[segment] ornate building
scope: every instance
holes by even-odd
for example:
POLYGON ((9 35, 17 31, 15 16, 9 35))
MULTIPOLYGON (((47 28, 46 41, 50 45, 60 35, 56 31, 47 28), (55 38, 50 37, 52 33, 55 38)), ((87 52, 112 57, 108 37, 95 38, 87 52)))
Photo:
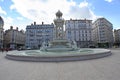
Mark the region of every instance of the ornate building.
POLYGON ((92 29, 92 20, 82 19, 75 20, 71 19, 70 20, 66 20, 65 25, 66 38, 71 41, 75 40, 77 42, 77 46, 80 47, 84 48, 82 47, 88 47, 92 45, 92 37, 91 33, 92 29))
POLYGON ((3 30, 4 22, 1 16, 0 17, 0 48, 3 48, 3 35, 4 31, 3 33, 4 28, 3 30))
POLYGON ((6 30, 4 36, 4 43, 6 48, 10 48, 15 49, 23 47, 25 44, 25 32, 22 30, 19 31, 17 26, 16 30, 15 28, 14 30, 12 25, 10 28, 11 29, 6 30))
POLYGON ((54 34, 53 36, 54 30, 54 25, 52 24, 44 24, 42 21, 42 24, 36 24, 36 22, 33 23, 35 24, 28 25, 26 28, 26 41, 25 45, 26 43, 26 48, 39 49, 42 45, 43 42, 47 43, 53 40, 53 38, 54 34))

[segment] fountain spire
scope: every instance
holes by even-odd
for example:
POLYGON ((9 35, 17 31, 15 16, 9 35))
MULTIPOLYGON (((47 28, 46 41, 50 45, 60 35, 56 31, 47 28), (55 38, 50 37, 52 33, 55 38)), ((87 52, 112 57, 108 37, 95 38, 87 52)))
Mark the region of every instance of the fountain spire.
POLYGON ((64 23, 64 19, 62 17, 63 14, 62 13, 59 9, 58 12, 56 14, 56 19, 54 19, 55 29, 55 39, 64 39, 64 26, 63 28, 64 23))
POLYGON ((57 13, 56 12, 56 17, 60 18, 60 16, 61 18, 63 14, 62 13, 59 9, 57 13))

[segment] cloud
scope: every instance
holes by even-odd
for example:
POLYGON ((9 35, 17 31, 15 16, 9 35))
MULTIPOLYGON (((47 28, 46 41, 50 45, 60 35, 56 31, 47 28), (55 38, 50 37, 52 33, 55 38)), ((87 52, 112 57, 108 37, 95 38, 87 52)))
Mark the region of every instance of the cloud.
POLYGON ((24 29, 25 30, 26 25, 29 25, 27 23, 23 22, 22 23, 20 22, 24 19, 21 17, 17 17, 16 20, 14 18, 10 17, 3 17, 5 16, 2 17, 4 21, 4 30, 10 29, 10 25, 11 27, 12 25, 15 30, 17 26, 18 28, 19 26, 19 30, 24 29))
POLYGON ((109 3, 113 1, 114 0, 104 0, 108 2, 109 2, 109 3))
POLYGON ((13 25, 13 18, 9 17, 3 17, 4 23, 4 28, 5 30, 9 28, 11 25, 12 23, 13 25))
POLYGON ((84 1, 85 2, 81 2, 79 6, 82 8, 83 7, 87 7, 88 6, 88 2, 84 1))
POLYGON ((2 2, 5 0, 0 0, 2 2))
POLYGON ((62 10, 60 11, 63 12, 63 18, 67 19, 74 18, 72 19, 78 18, 76 19, 84 18, 93 19, 97 17, 94 13, 89 7, 89 3, 85 1, 81 2, 79 5, 74 2, 73 0, 67 1, 69 0, 12 0, 13 4, 10 7, 11 10, 15 10, 24 17, 26 18, 37 22, 40 23, 43 21, 46 23, 52 23, 54 18, 55 18, 55 14, 58 10, 62 10))
POLYGON ((23 18, 21 17, 17 17, 18 20, 23 20, 23 18))
POLYGON ((99 17, 101 17, 94 14, 94 13, 90 8, 91 4, 87 3, 89 2, 84 1, 82 2, 78 5, 72 6, 70 10, 69 14, 70 16, 72 13, 72 17, 77 19, 81 18, 80 19, 82 18, 83 19, 87 18, 85 19, 90 19, 94 20, 99 17))
POLYGON ((2 14, 6 15, 7 14, 0 6, 0 14, 2 14))

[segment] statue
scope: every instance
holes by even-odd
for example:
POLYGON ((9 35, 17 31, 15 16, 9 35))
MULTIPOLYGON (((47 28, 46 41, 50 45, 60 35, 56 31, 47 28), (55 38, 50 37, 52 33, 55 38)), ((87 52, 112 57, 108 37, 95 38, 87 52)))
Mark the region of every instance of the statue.
POLYGON ((43 45, 43 48, 40 49, 43 51, 50 51, 54 52, 59 51, 70 51, 77 50, 76 43, 74 40, 72 45, 65 37, 64 29, 63 24, 64 26, 64 19, 62 17, 62 11, 61 13, 58 9, 58 12, 56 14, 56 19, 54 19, 54 23, 55 27, 54 26, 55 34, 53 41, 51 41, 49 42, 49 46, 47 46, 43 45))
POLYGON ((64 26, 63 28, 64 23, 64 19, 62 17, 62 12, 58 11, 56 14, 56 19, 54 20, 55 28, 55 39, 64 39, 64 26))

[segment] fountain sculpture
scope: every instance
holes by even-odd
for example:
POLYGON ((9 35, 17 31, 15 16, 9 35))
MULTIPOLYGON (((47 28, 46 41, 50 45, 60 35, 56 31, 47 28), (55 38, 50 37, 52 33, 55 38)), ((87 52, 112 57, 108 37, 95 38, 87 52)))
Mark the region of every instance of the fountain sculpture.
POLYGON ((55 28, 55 36, 54 40, 50 42, 48 47, 45 47, 43 43, 43 47, 40 49, 43 51, 70 51, 77 50, 77 47, 75 47, 76 43, 75 45, 75 40, 73 44, 71 43, 66 39, 65 38, 64 29, 63 24, 64 26, 64 19, 62 18, 62 14, 59 10, 56 14, 56 19, 54 20, 55 28))
POLYGON ((34 50, 24 51, 20 51, 16 53, 16 52, 7 53, 6 56, 6 58, 14 60, 31 61, 36 61, 53 62, 68 61, 72 61, 85 60, 99 58, 104 57, 110 55, 111 55, 111 51, 106 49, 101 49, 95 48, 97 49, 85 48, 77 48, 76 42, 74 41, 70 42, 65 38, 64 29, 63 24, 64 26, 64 19, 62 17, 62 12, 58 11, 56 14, 56 19, 54 19, 55 29, 55 35, 53 41, 49 42, 48 46, 44 45, 47 43, 43 43, 43 45, 41 49, 39 50, 34 50))

